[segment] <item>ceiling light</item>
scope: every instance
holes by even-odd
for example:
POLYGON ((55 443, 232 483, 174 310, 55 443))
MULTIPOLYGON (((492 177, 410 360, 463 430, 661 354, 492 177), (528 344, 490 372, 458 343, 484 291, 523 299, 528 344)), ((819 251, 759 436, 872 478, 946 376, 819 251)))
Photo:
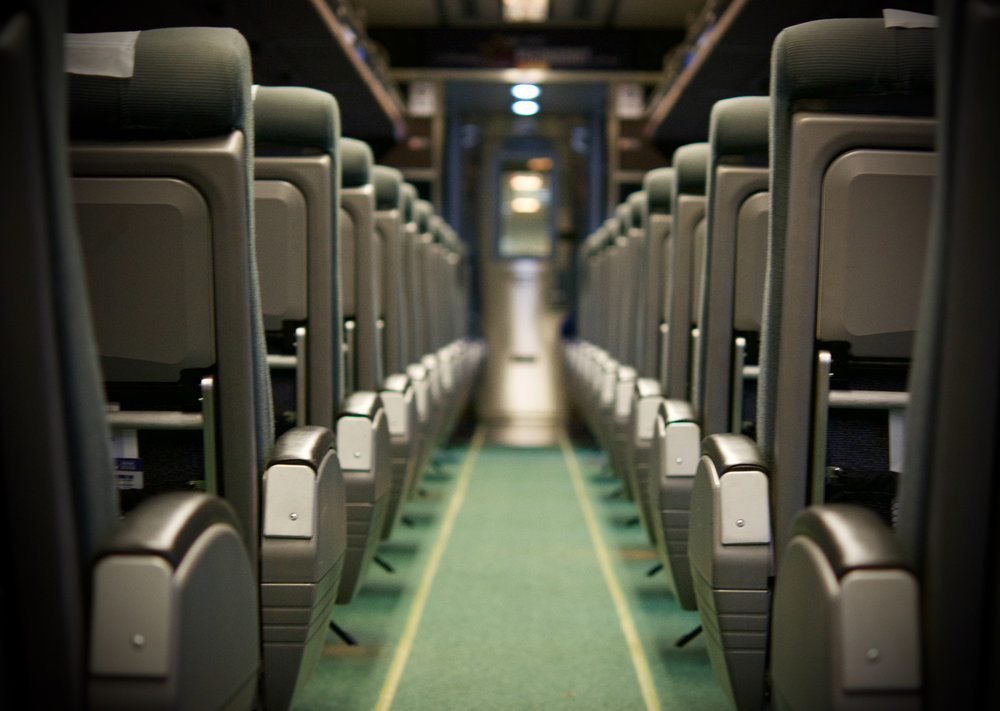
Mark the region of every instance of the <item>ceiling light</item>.
POLYGON ((516 99, 527 100, 535 99, 540 95, 541 90, 537 85, 528 83, 520 83, 511 87, 510 92, 516 99))
POLYGON ((537 102, 529 100, 519 100, 512 104, 511 108, 514 113, 523 116, 530 116, 539 112, 539 105, 537 102))
POLYGON ((502 8, 503 12, 503 20, 507 22, 543 22, 548 18, 549 0, 503 0, 502 8))
POLYGON ((511 202, 511 208, 515 213, 524 214, 529 214, 538 213, 541 209, 541 202, 538 198, 530 197, 516 197, 511 202))
POLYGON ((512 175, 509 182, 512 189, 519 192, 531 192, 539 190, 543 187, 543 182, 542 177, 536 174, 526 173, 512 175))

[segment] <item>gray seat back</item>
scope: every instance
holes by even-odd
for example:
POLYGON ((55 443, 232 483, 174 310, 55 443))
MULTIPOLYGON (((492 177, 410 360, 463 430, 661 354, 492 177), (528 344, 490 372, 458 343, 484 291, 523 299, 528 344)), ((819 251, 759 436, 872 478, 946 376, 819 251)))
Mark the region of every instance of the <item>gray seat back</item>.
POLYGON ((594 326, 597 286, 595 256, 596 252, 595 245, 596 233, 591 233, 580 245, 577 251, 576 258, 577 333, 580 340, 584 342, 594 343, 594 326))
POLYGON ((429 301, 432 305, 432 317, 428 320, 432 349, 435 353, 448 343, 448 322, 447 318, 448 308, 446 283, 447 261, 447 225, 442 217, 434 215, 430 224, 432 240, 429 246, 429 257, 426 264, 428 279, 429 301))
POLYGON ((416 203, 417 228, 418 238, 414 258, 417 289, 417 297, 422 307, 423 317, 420 321, 417 335, 418 349, 422 355, 432 354, 435 349, 433 345, 431 321, 432 317, 431 287, 430 280, 432 276, 430 270, 430 264, 433 240, 432 225, 434 214, 433 206, 427 201, 421 200, 416 203))
POLYGON ((381 312, 381 286, 379 280, 377 239, 374 225, 375 193, 372 177, 373 158, 371 150, 364 142, 353 139, 343 139, 340 144, 342 175, 341 210, 341 262, 343 305, 347 367, 347 394, 356 391, 375 391, 383 379, 381 339, 377 328, 381 312))
POLYGON ((408 365, 418 363, 424 352, 420 350, 419 335, 424 314, 422 305, 419 301, 419 276, 417 264, 417 251, 419 247, 419 198, 416 187, 409 183, 404 183, 403 190, 404 233, 402 249, 403 304, 405 312, 406 336, 407 349, 405 355, 405 361, 408 365))
MULTIPOLYGON (((771 219, 757 411, 759 444, 772 470, 771 499, 777 553, 787 541, 792 517, 809 499, 809 480, 802 473, 825 466, 825 458, 815 449, 812 428, 826 435, 813 410, 818 334, 844 338, 846 328, 834 328, 817 316, 825 308, 832 313, 848 298, 855 313, 839 312, 855 320, 862 331, 887 326, 890 331, 913 331, 913 307, 905 307, 902 314, 877 315, 906 302, 902 298, 920 288, 906 285, 900 293, 886 294, 877 274, 897 268, 882 258, 900 254, 922 254, 927 224, 914 230, 891 221, 879 223, 879 216, 906 216, 909 201, 926 204, 930 185, 926 156, 933 143, 934 120, 911 115, 930 110, 932 78, 931 31, 886 29, 882 20, 840 20, 805 24, 786 29, 776 39, 772 55, 771 219), (843 264, 847 254, 831 245, 849 234, 832 232, 846 218, 865 231, 864 245, 851 248, 864 263, 843 264), (825 113, 809 112, 809 100, 820 98, 833 104, 825 113), (880 105, 897 115, 864 115, 861 106, 880 105), (862 200, 879 199, 877 213, 865 215, 874 206, 862 200), (889 165, 896 159, 909 161, 907 166, 889 165), (827 212, 841 201, 838 213, 827 212), (867 167, 870 159, 880 167, 867 167)), ((911 334, 872 337, 881 356, 906 356, 911 334)), ((907 280, 920 281, 921 263, 906 259, 907 280)), ((871 353, 860 341, 850 347, 871 353)), ((816 385, 827 385, 820 376, 816 385)))
POLYGON ((768 126, 770 101, 767 97, 738 97, 717 102, 713 107, 709 126, 710 162, 707 185, 707 222, 706 279, 700 326, 702 337, 698 355, 701 375, 695 394, 705 434, 728 431, 733 417, 733 391, 737 376, 734 370, 734 331, 758 331, 764 279, 763 259, 754 259, 755 255, 763 256, 766 243, 768 126), (747 323, 743 314, 751 316, 757 308, 757 326, 747 323), (752 226, 759 226, 763 216, 763 230, 752 231, 752 226))
POLYGON ((647 195, 648 208, 646 250, 647 287, 644 347, 643 359, 651 374, 665 386, 667 310, 671 251, 668 247, 673 222, 672 207, 674 180, 674 168, 669 167, 652 170, 644 177, 643 188, 647 195))
POLYGON ((339 273, 340 121, 336 99, 321 91, 298 87, 256 87, 254 98, 257 150, 255 162, 256 243, 263 315, 270 342, 279 345, 268 350, 288 353, 288 336, 298 327, 305 327, 305 352, 297 357, 304 360, 302 391, 306 400, 296 403, 299 424, 314 424, 332 429, 343 394, 343 382, 341 345, 343 341, 339 273))
POLYGON ((595 232, 592 250, 592 290, 594 295, 591 316, 594 343, 610 357, 610 349, 613 342, 613 329, 609 316, 619 296, 614 288, 613 271, 613 262, 617 248, 616 243, 617 227, 612 219, 602 224, 595 232))
MULTIPOLYGON (((635 251, 633 247, 634 243, 630 229, 632 221, 632 212, 627 203, 623 202, 618 205, 615 211, 615 236, 614 265, 611 269, 614 288, 618 296, 615 313, 634 313, 636 294, 634 286, 635 251)), ((612 352, 621 364, 631 365, 634 339, 635 324, 629 319, 615 319, 613 323, 612 352)))
POLYGON ((255 157, 257 243, 265 321, 271 316, 269 341, 282 347, 286 330, 296 331, 295 370, 275 372, 275 403, 280 402, 279 377, 291 371, 300 394, 292 403, 299 425, 277 440, 264 475, 261 556, 263 647, 265 667, 264 694, 268 708, 287 708, 311 674, 323 648, 327 621, 336 598, 347 547, 345 488, 332 442, 341 389, 341 327, 337 233, 339 213, 339 112, 335 99, 327 93, 301 87, 255 87, 254 100, 257 147, 267 155, 255 157))
POLYGON ((618 321, 610 317, 610 314, 624 313, 625 294, 621 286, 621 264, 624 247, 624 240, 621 236, 620 221, 617 216, 606 219, 604 226, 606 237, 605 247, 602 253, 602 268, 607 297, 603 320, 604 326, 603 345, 616 360, 621 360, 622 350, 622 327, 618 321))
POLYGON ((668 334, 665 397, 690 401, 691 331, 693 320, 691 297, 692 292, 694 236, 697 225, 705 216, 705 194, 708 159, 708 143, 697 143, 683 146, 675 151, 673 158, 675 176, 672 202, 674 217, 669 243, 671 252, 668 306, 668 334))
POLYGON ((252 570, 232 509, 216 497, 195 493, 158 496, 119 521, 100 378, 82 258, 73 217, 68 173, 62 3, 19 3, 3 16, 0 46, 0 85, 12 108, 1 117, 4 160, 0 168, 2 239, 0 263, 3 303, 12 305, 2 340, 6 367, 15 375, 0 396, 0 480, 6 563, 0 582, 6 603, 0 645, 7 652, 0 689, 0 703, 13 707, 25 700, 52 708, 184 707, 196 702, 250 709, 255 695, 258 660, 257 599, 252 570), (145 578, 144 596, 131 586, 145 578))
POLYGON ((770 202, 765 189, 752 194, 740 205, 736 223, 737 241, 737 267, 734 284, 736 297, 733 312, 733 327, 736 331, 759 334, 762 322, 764 285, 766 273, 767 240, 770 202))
POLYGON ((408 361, 406 357, 408 348, 403 269, 404 245, 404 202, 402 174, 396 169, 386 166, 376 165, 373 169, 373 180, 376 201, 375 226, 382 244, 382 257, 378 266, 380 273, 382 311, 384 320, 383 357, 384 374, 404 373, 408 361))
MULTIPOLYGON (((210 368, 218 388, 213 397, 205 396, 205 416, 219 413, 215 426, 198 424, 206 449, 204 478, 211 482, 213 468, 217 473, 217 489, 236 508, 251 557, 256 560, 259 537, 259 478, 273 440, 273 418, 254 250, 251 166, 253 143, 249 50, 239 33, 209 28, 170 28, 141 32, 135 44, 135 74, 126 78, 73 74, 71 82, 74 186, 98 341, 106 380, 111 383, 186 382, 184 370, 202 374, 210 368)), ((165 477, 173 487, 194 476, 182 468, 169 467, 165 477)), ((129 386, 120 393, 129 399, 129 386)))
MULTIPOLYGON (((645 330, 644 320, 645 312, 645 301, 647 294, 646 281, 646 271, 642 260, 646 252, 646 231, 645 218, 648 212, 648 196, 641 190, 630 194, 625 204, 628 208, 626 214, 627 220, 628 254, 628 272, 631 281, 627 284, 630 294, 631 310, 627 312, 636 315, 630 319, 624 319, 632 322, 630 340, 628 344, 628 363, 638 367, 644 346, 645 330)), ((646 375, 640 370, 640 375, 646 375)))

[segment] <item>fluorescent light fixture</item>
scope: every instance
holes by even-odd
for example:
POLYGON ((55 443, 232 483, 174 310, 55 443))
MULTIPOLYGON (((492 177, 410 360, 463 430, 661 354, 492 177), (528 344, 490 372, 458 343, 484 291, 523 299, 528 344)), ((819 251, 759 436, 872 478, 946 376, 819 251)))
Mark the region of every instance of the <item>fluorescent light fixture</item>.
POLYGON ((512 104, 511 108, 514 113, 523 116, 530 116, 539 112, 539 105, 537 102, 529 100, 519 100, 512 104))
POLYGON ((528 83, 520 83, 511 87, 510 92, 516 99, 523 100, 530 100, 535 99, 540 95, 541 90, 537 85, 528 83))
POLYGON ((532 214, 541 211, 541 202, 538 198, 530 197, 518 197, 511 200, 511 205, 513 212, 520 214, 532 214))
POLYGON ((549 6, 549 0, 503 0, 502 11, 503 20, 507 22, 543 22, 548 18, 549 6))
POLYGON ((518 192, 533 192, 539 190, 543 187, 543 181, 540 175, 528 173, 521 173, 511 176, 509 183, 512 189, 518 192))

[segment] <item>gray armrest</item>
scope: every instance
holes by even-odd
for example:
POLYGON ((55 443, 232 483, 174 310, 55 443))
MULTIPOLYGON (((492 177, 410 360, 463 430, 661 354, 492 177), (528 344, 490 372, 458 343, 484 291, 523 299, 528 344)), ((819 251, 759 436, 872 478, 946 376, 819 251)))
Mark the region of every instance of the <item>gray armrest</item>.
POLYGON ((658 380, 654 378, 641 377, 636 379, 634 388, 637 397, 641 398, 661 396, 662 392, 662 388, 658 380))
POLYGON ((696 422, 696 417, 692 405, 687 401, 675 399, 664 399, 660 407, 660 412, 667 424, 678 422, 696 422))
POLYGON ((704 455, 710 458, 719 476, 729 471, 741 470, 766 469, 757 444, 751 439, 742 435, 719 434, 706 437, 703 443, 704 455))
POLYGON ((220 498, 199 492, 170 492, 147 499, 125 518, 121 526, 102 550, 101 556, 118 555, 156 555, 167 561, 173 568, 177 568, 190 548, 209 526, 219 523, 229 525, 239 531, 239 525, 231 506, 220 498))
POLYGON ((649 494, 655 510, 652 517, 659 530, 654 532, 660 557, 669 574, 676 597, 683 609, 694 610, 697 606, 688 550, 691 500, 694 477, 699 461, 701 438, 701 429, 696 420, 692 405, 686 401, 674 399, 661 399, 658 404, 654 425, 653 442, 655 469, 651 469, 649 479, 649 494))
POLYGON ((792 536, 784 552, 775 585, 772 617, 771 664, 772 694, 778 708, 795 709, 830 708, 885 709, 920 709, 921 659, 919 582, 908 568, 894 532, 872 512, 854 504, 812 506, 795 516, 792 536))
POLYGON ((613 412, 616 420, 621 420, 628 417, 631 401, 631 395, 636 381, 637 375, 636 369, 630 366, 621 365, 616 369, 613 400, 613 412))
MULTIPOLYGON (((701 433, 692 405, 687 401, 672 399, 662 399, 657 410, 657 420, 662 420, 662 431, 659 424, 655 425, 656 432, 663 440, 661 444, 666 459, 660 463, 660 470, 657 474, 662 477, 661 482, 665 486, 667 478, 680 477, 689 478, 693 476, 699 460, 701 433)), ((685 502, 690 494, 688 490, 684 496, 685 502)), ((682 508, 687 509, 687 504, 682 508)))
POLYGON ((368 391, 357 391, 348 396, 342 406, 337 422, 337 450, 346 490, 347 534, 348 540, 345 564, 337 601, 342 604, 350 601, 363 579, 368 564, 372 559, 380 537, 392 479, 391 442, 383 404, 378 394, 368 391))
POLYGON ((387 376, 383 382, 381 389, 383 391, 403 393, 409 386, 409 379, 408 375, 401 373, 396 373, 387 376))
POLYGON ((409 376, 401 373, 388 375, 384 380, 379 393, 387 418, 390 434, 395 438, 401 438, 408 439, 410 435, 409 411, 414 395, 409 376))
POLYGON ((102 551, 93 568, 89 662, 89 706, 109 709, 210 707, 251 708, 255 696, 259 663, 259 606, 254 574, 231 507, 216 496, 195 492, 176 492, 150 498, 129 514, 119 531, 102 551))
POLYGON ((769 581, 773 573, 767 471, 754 441, 742 435, 714 434, 704 439, 692 490, 689 548, 691 570, 710 658, 720 684, 737 708, 763 708, 771 591, 769 581))
POLYGON ((268 467, 278 464, 288 464, 299 463, 318 469, 328 451, 334 444, 334 435, 327 427, 305 425, 293 428, 280 437, 275 444, 268 462, 268 467))
MULTIPOLYGON (((265 538, 291 538, 312 539, 329 527, 335 525, 331 522, 342 517, 343 496, 340 472, 336 464, 337 457, 334 448, 334 435, 328 428, 317 426, 298 426, 285 433, 276 441, 264 476, 262 498, 262 530, 265 538), (333 505, 335 510, 327 511, 333 505)), ((342 547, 342 535, 338 535, 335 543, 321 535, 322 540, 311 545, 342 547)), ((324 556, 318 562, 322 565, 339 556, 339 552, 324 556)), ((269 570, 273 562, 266 560, 262 562, 262 570, 269 570)))
POLYGON ((635 382, 633 393, 635 404, 634 408, 635 428, 633 435, 634 440, 639 443, 648 443, 654 435, 655 422, 662 398, 662 389, 658 380, 650 378, 638 378, 635 382))
POLYGON ((261 560, 261 613, 266 702, 267 708, 288 708, 296 690, 308 679, 320 655, 328 619, 335 601, 344 563, 347 544, 346 491, 331 430, 318 426, 300 426, 287 431, 275 444, 263 481, 261 560))
POLYGON ((364 417, 372 419, 380 408, 382 404, 377 393, 366 391, 357 391, 348 396, 341 407, 340 416, 350 415, 364 417))
POLYGON ((809 507, 797 515, 793 523, 793 536, 806 536, 820 547, 838 578, 842 578, 853 570, 879 568, 909 568, 901 546, 886 524, 871 510, 852 504, 828 504, 823 506, 809 507))
POLYGON ((342 470, 346 473, 352 471, 367 471, 375 467, 376 453, 375 430, 378 426, 377 420, 382 420, 384 411, 381 399, 377 393, 366 391, 357 391, 348 396, 342 406, 337 423, 337 448, 342 470))
POLYGON ((422 424, 426 422, 429 415, 430 381, 428 369, 421 363, 413 363, 408 365, 406 373, 410 380, 413 387, 419 422, 422 424))

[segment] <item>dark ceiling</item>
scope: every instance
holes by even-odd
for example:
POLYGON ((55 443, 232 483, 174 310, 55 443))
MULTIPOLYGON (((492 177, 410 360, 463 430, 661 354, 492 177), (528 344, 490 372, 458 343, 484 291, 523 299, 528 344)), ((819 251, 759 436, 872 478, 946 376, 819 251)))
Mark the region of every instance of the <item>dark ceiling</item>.
MULTIPOLYGON (((336 0, 70 0, 70 31, 83 32, 126 30, 182 25, 232 26, 244 33, 251 47, 256 83, 312 86, 333 93, 340 101, 345 133, 387 147, 405 134, 404 103, 383 65, 390 60, 394 68, 438 68, 458 72, 521 66, 588 72, 662 71, 666 59, 676 63, 673 72, 664 73, 660 94, 651 109, 646 135, 662 147, 704 138, 709 109, 716 100, 732 95, 766 93, 770 42, 781 28, 801 21, 836 16, 879 16, 883 0, 708 0, 626 0, 551 0, 550 20, 542 24, 518 25, 500 23, 501 0, 353 0, 348 9, 336 0), (685 38, 685 26, 697 17, 699 21, 685 38), (377 44, 362 40, 367 33, 377 44)), ((569 110, 603 101, 602 90, 578 82, 563 88, 550 87, 545 95, 569 110)), ((488 87, 476 92, 469 86, 462 92, 463 107, 473 108, 470 102, 481 100, 484 108, 508 100, 488 87)), ((932 11, 932 0, 900 0, 892 5, 924 12, 932 11)))

